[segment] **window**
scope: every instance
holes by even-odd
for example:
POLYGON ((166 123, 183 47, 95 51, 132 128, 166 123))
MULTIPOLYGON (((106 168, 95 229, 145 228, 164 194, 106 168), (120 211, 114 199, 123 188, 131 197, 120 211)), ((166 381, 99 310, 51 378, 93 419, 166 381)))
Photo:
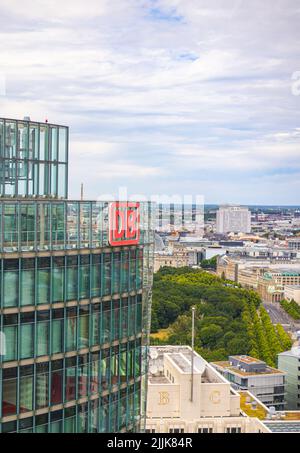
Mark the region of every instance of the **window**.
POLYGON ((38 409, 43 408, 48 406, 49 398, 49 363, 47 362, 45 363, 38 363, 36 366, 36 402, 36 408, 38 409))
POLYGON ((123 298, 121 301, 121 337, 125 338, 126 337, 128 336, 128 298, 123 298))
POLYGON ((117 253, 113 253, 113 293, 119 293, 120 291, 120 284, 121 264, 121 253, 119 252, 115 252, 117 253))
POLYGON ((50 258, 47 257, 37 258, 37 282, 36 286, 37 290, 37 304, 48 304, 50 301, 50 258))
POLYGON ((120 348, 120 355, 119 360, 120 362, 119 367, 119 371, 120 379, 121 383, 126 382, 127 382, 127 345, 121 345, 120 348))
POLYGON ((66 338, 66 350, 69 351, 76 350, 77 348, 76 342, 77 338, 77 308, 67 308, 67 316, 66 323, 67 321, 66 338))
POLYGON ((67 162, 67 129, 63 127, 60 127, 59 130, 59 151, 58 160, 61 162, 67 162))
POLYGON ((119 339, 120 335, 119 329, 120 327, 120 301, 118 300, 114 300, 112 301, 113 311, 113 320, 112 325, 113 329, 112 334, 112 339, 115 340, 119 339))
POLYGON ((111 254, 109 253, 105 253, 104 256, 104 285, 102 285, 104 291, 104 295, 110 295, 111 293, 111 254))
POLYGON ((19 297, 18 294, 19 272, 19 259, 10 259, 8 260, 4 260, 3 279, 4 288, 3 291, 4 303, 4 307, 12 307, 17 306, 19 297))
POLYGON ((20 368, 20 394, 19 399, 20 397, 19 408, 21 413, 26 412, 33 410, 33 366, 31 365, 29 366, 25 366, 20 368))
POLYGON ((111 301, 107 301, 107 302, 102 303, 102 329, 101 333, 102 333, 101 337, 101 342, 106 342, 110 341, 111 335, 111 301))
POLYGON ((90 274, 89 255, 83 255, 81 256, 80 257, 80 271, 79 275, 80 287, 80 299, 82 299, 89 298, 90 294, 89 288, 90 280, 90 274))
POLYGON ((36 355, 38 356, 47 355, 49 352, 49 320, 50 312, 48 311, 41 311, 37 312, 37 351, 36 355))
POLYGON ((20 317, 21 321, 20 330, 20 358, 23 359, 30 358, 33 356, 34 350, 33 352, 34 346, 34 312, 30 312, 28 313, 21 313, 20 317))
POLYGON ((60 411, 52 412, 50 415, 50 429, 51 433, 61 433, 62 431, 62 421, 63 413, 60 409, 60 411))
POLYGON ((130 290, 134 290, 136 287, 136 282, 137 284, 136 277, 137 271, 136 266, 137 262, 136 259, 136 250, 130 250, 130 290))
POLYGON ((12 433, 17 432, 17 421, 13 421, 11 422, 3 423, 2 426, 2 433, 12 433))
POLYGON ((89 305, 85 305, 87 306, 81 306, 79 312, 80 312, 79 325, 79 348, 84 348, 89 347, 89 305))
POLYGON ((209 434, 213 433, 213 428, 209 427, 204 427, 202 428, 198 428, 198 433, 209 433, 209 434))
POLYGON ((48 431, 48 414, 42 414, 44 415, 36 416, 35 419, 35 432, 38 433, 47 433, 48 431))
POLYGON ((121 259, 122 263, 121 264, 121 292, 127 292, 128 290, 129 266, 129 252, 127 251, 123 251, 121 259))
POLYGON ((51 362, 51 404, 53 405, 57 404, 62 403, 63 387, 63 362, 60 360, 59 360, 51 362))
POLYGON ((53 302, 59 302, 64 301, 64 257, 54 257, 53 260, 53 269, 52 280, 53 278, 52 287, 52 298, 53 302))
POLYGON ((64 431, 66 433, 75 433, 76 431, 76 408, 74 407, 69 408, 65 409, 64 431))
POLYGON ((98 345, 100 341, 100 336, 101 316, 101 308, 100 304, 93 304, 92 306, 92 310, 91 331, 91 346, 98 345))
POLYGON ((53 354, 63 352, 63 328, 64 318, 63 320, 64 314, 63 309, 58 309, 60 310, 53 310, 52 315, 52 319, 51 326, 52 330, 51 343, 51 353, 53 354))
POLYGON ((241 433, 241 428, 239 427, 227 427, 226 430, 227 433, 233 433, 231 434, 241 433))
POLYGON ((88 355, 82 355, 84 356, 79 356, 78 361, 78 398, 85 397, 87 396, 88 392, 88 367, 89 369, 88 360, 88 355))
POLYGON ((17 336, 18 332, 17 319, 17 315, 7 315, 3 317, 3 331, 5 336, 6 350, 6 354, 3 361, 8 361, 17 360, 17 346, 18 338, 17 336))
POLYGON ((21 288, 20 301, 20 305, 24 306, 25 305, 34 305, 34 275, 35 259, 21 259, 21 288))
POLYGON ((4 368, 2 378, 3 382, 2 391, 2 417, 13 415, 15 415, 17 410, 17 368, 10 368, 5 370, 4 368))
POLYGON ((128 335, 131 336, 135 334, 136 332, 136 296, 132 296, 129 298, 128 317, 128 335))
POLYGON ((92 259, 91 280, 91 297, 99 297, 101 294, 101 255, 92 255, 92 259))
POLYGON ((90 367, 90 377, 89 392, 90 394, 94 394, 98 393, 99 389, 99 385, 100 381, 99 376, 99 365, 100 367, 99 355, 100 354, 96 353, 92 355, 90 367))
POLYGON ((33 419, 31 416, 30 418, 22 419, 19 420, 19 432, 22 433, 32 433, 33 431, 33 419))
POLYGON ((78 296, 78 257, 76 256, 68 256, 67 259, 67 282, 66 297, 68 301, 75 300, 77 300, 78 296))
POLYGON ((101 351, 101 389, 102 391, 107 389, 110 385, 110 353, 109 349, 104 349, 106 350, 101 351))
POLYGON ((71 401, 76 399, 76 373, 77 369, 76 364, 76 357, 70 357, 72 358, 67 358, 65 364, 65 401, 71 401))

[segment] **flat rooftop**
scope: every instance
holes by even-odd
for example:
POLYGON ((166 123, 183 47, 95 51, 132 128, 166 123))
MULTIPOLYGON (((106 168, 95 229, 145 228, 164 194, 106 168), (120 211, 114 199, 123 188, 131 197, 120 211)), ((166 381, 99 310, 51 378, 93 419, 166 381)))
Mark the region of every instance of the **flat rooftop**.
POLYGON ((235 366, 230 365, 230 361, 221 361, 217 362, 212 362, 212 364, 226 371, 226 370, 231 371, 238 375, 243 376, 251 376, 255 375, 262 376, 260 375, 279 374, 285 374, 284 372, 274 368, 270 367, 267 364, 265 370, 261 372, 258 372, 254 371, 248 372, 244 371, 239 368, 235 366))
MULTIPOLYGON (((192 350, 187 346, 151 346, 150 349, 149 374, 149 384, 166 384, 173 383, 165 373, 166 360, 173 364, 178 369, 181 374, 191 374, 192 350)), ((227 382, 224 377, 219 374, 215 368, 214 368, 198 354, 194 351, 193 356, 193 369, 195 375, 201 375, 201 380, 204 383, 219 382, 227 382)))
POLYGON ((290 356, 300 358, 300 346, 298 345, 293 347, 292 348, 291 350, 280 353, 278 354, 281 356, 290 356))
POLYGON ((231 356, 235 359, 239 360, 241 362, 248 364, 265 364, 265 362, 256 358, 248 356, 242 355, 238 355, 236 356, 231 356))
POLYGON ((171 382, 167 377, 163 375, 161 376, 155 376, 149 375, 149 382, 155 384, 170 384, 171 382))

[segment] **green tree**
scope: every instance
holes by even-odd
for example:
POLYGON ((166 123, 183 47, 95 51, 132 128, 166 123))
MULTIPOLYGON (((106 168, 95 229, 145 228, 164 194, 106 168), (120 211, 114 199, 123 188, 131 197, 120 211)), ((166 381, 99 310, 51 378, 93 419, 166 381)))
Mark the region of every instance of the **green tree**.
POLYGON ((221 327, 215 324, 210 324, 209 326, 205 327, 202 328, 199 333, 200 340, 202 345, 207 347, 209 348, 213 348, 217 346, 218 342, 218 340, 222 337, 223 333, 223 331, 221 327))

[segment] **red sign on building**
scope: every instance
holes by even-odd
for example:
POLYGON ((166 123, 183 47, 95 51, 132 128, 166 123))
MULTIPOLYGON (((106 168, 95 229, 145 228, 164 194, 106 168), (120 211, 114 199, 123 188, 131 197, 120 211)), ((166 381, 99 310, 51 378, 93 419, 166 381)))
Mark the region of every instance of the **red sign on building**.
POLYGON ((136 202, 112 202, 109 207, 109 242, 111 246, 132 245, 136 245, 139 243, 140 235, 140 203, 136 202))

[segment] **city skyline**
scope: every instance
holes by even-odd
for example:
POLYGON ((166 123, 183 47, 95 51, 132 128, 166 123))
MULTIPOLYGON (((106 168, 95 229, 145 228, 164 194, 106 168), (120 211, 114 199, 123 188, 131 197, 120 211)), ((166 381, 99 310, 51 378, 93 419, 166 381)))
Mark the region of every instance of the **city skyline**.
POLYGON ((70 149, 73 162, 70 169, 70 198, 78 198, 81 181, 87 189, 86 198, 94 198, 103 193, 117 193, 119 186, 127 185, 129 193, 140 193, 141 181, 145 194, 158 193, 204 194, 206 203, 271 204, 293 205, 298 203, 300 163, 299 154, 299 95, 291 88, 299 70, 299 7, 296 1, 254 2, 250 4, 240 0, 208 2, 187 0, 101 1, 91 1, 88 8, 83 1, 65 1, 63 9, 57 1, 46 1, 41 9, 36 0, 28 0, 21 3, 14 1, 0 5, 1 43, 1 116, 19 118, 29 115, 33 121, 59 122, 71 126, 70 149))

